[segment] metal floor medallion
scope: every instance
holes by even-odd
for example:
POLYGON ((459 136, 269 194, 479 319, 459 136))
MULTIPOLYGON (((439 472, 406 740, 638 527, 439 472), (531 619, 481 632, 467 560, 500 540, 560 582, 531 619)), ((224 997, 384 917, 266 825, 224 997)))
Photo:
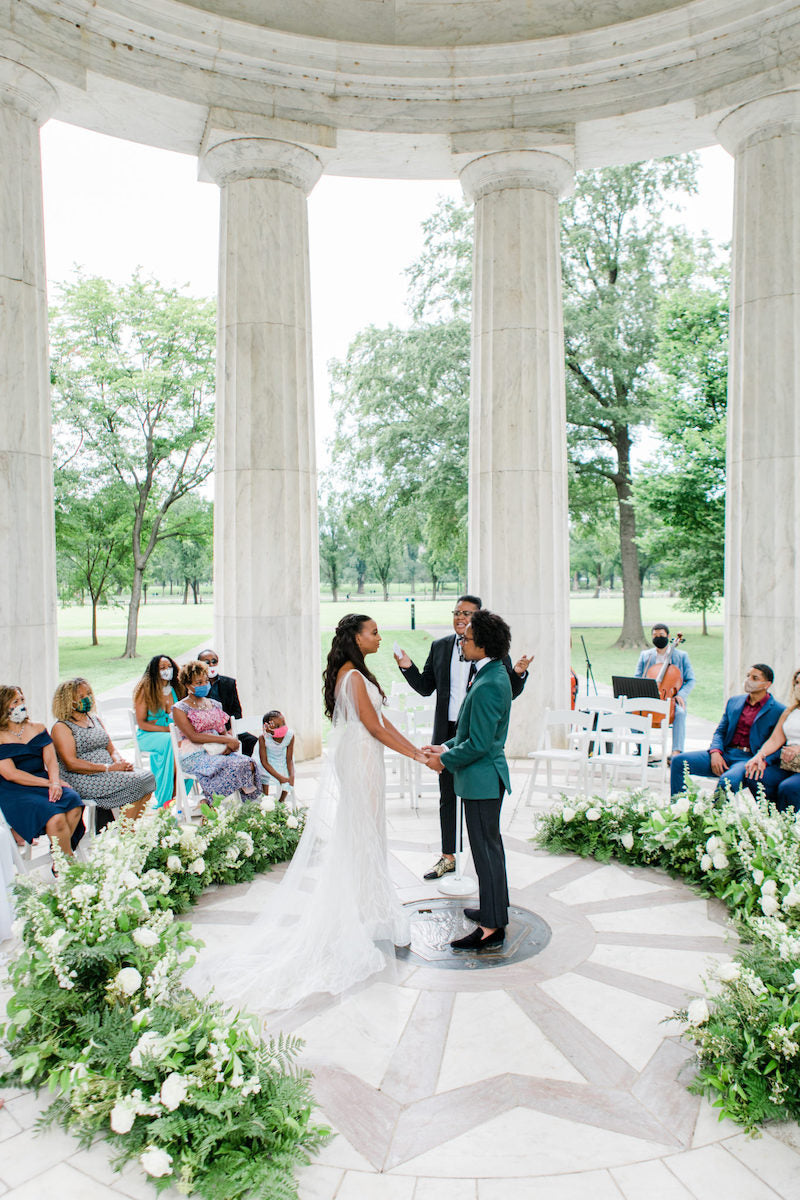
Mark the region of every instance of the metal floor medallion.
POLYGON ((457 970, 485 969, 517 963, 536 955, 546 947, 552 936, 551 927, 540 917, 527 909, 509 905, 509 922, 503 944, 495 949, 483 951, 452 951, 450 942, 474 930, 476 925, 463 915, 463 907, 476 904, 476 897, 458 898, 437 898, 409 903, 404 906, 409 912, 411 925, 411 945, 396 950, 397 957, 430 967, 457 970))

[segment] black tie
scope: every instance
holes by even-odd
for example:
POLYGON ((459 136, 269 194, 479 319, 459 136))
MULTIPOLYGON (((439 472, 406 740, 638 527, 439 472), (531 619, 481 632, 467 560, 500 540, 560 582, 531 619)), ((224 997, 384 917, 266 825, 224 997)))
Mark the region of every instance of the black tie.
POLYGON ((473 682, 477 671, 476 663, 472 662, 469 669, 467 685, 467 689, 468 691, 473 682))

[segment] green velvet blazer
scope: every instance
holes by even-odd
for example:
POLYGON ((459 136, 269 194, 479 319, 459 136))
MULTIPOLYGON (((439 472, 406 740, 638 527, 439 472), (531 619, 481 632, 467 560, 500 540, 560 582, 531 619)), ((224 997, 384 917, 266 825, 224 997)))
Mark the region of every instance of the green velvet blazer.
POLYGON ((444 744, 449 748, 442 756, 442 764, 453 773, 455 792, 464 799, 493 799, 499 795, 499 780, 503 783, 507 792, 511 791, 508 767, 504 751, 512 700, 512 691, 507 672, 501 660, 492 660, 478 672, 465 697, 459 712, 455 736, 444 744))

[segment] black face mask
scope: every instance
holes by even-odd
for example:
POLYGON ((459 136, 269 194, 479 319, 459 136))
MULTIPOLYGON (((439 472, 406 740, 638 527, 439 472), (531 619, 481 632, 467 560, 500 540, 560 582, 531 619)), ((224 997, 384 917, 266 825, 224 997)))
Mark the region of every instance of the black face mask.
POLYGON ((668 644, 668 637, 661 635, 657 636, 654 636, 652 640, 654 645, 657 649, 661 649, 665 648, 668 644))

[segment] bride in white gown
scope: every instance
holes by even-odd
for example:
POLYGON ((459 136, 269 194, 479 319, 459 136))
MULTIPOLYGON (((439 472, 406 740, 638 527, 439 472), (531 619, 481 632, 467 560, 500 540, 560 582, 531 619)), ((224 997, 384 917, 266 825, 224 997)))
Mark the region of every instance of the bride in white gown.
POLYGON ((316 992, 338 994, 382 969, 393 946, 409 944, 409 924, 389 876, 386 843, 383 745, 424 763, 425 756, 381 715, 384 692, 366 665, 365 656, 377 651, 381 640, 375 621, 365 615, 350 614, 338 622, 324 674, 326 712, 332 719, 328 756, 315 802, 310 809, 303 835, 284 879, 262 915, 243 932, 242 945, 199 964, 188 974, 187 982, 212 987, 222 999, 254 1011, 287 1009, 316 992))

